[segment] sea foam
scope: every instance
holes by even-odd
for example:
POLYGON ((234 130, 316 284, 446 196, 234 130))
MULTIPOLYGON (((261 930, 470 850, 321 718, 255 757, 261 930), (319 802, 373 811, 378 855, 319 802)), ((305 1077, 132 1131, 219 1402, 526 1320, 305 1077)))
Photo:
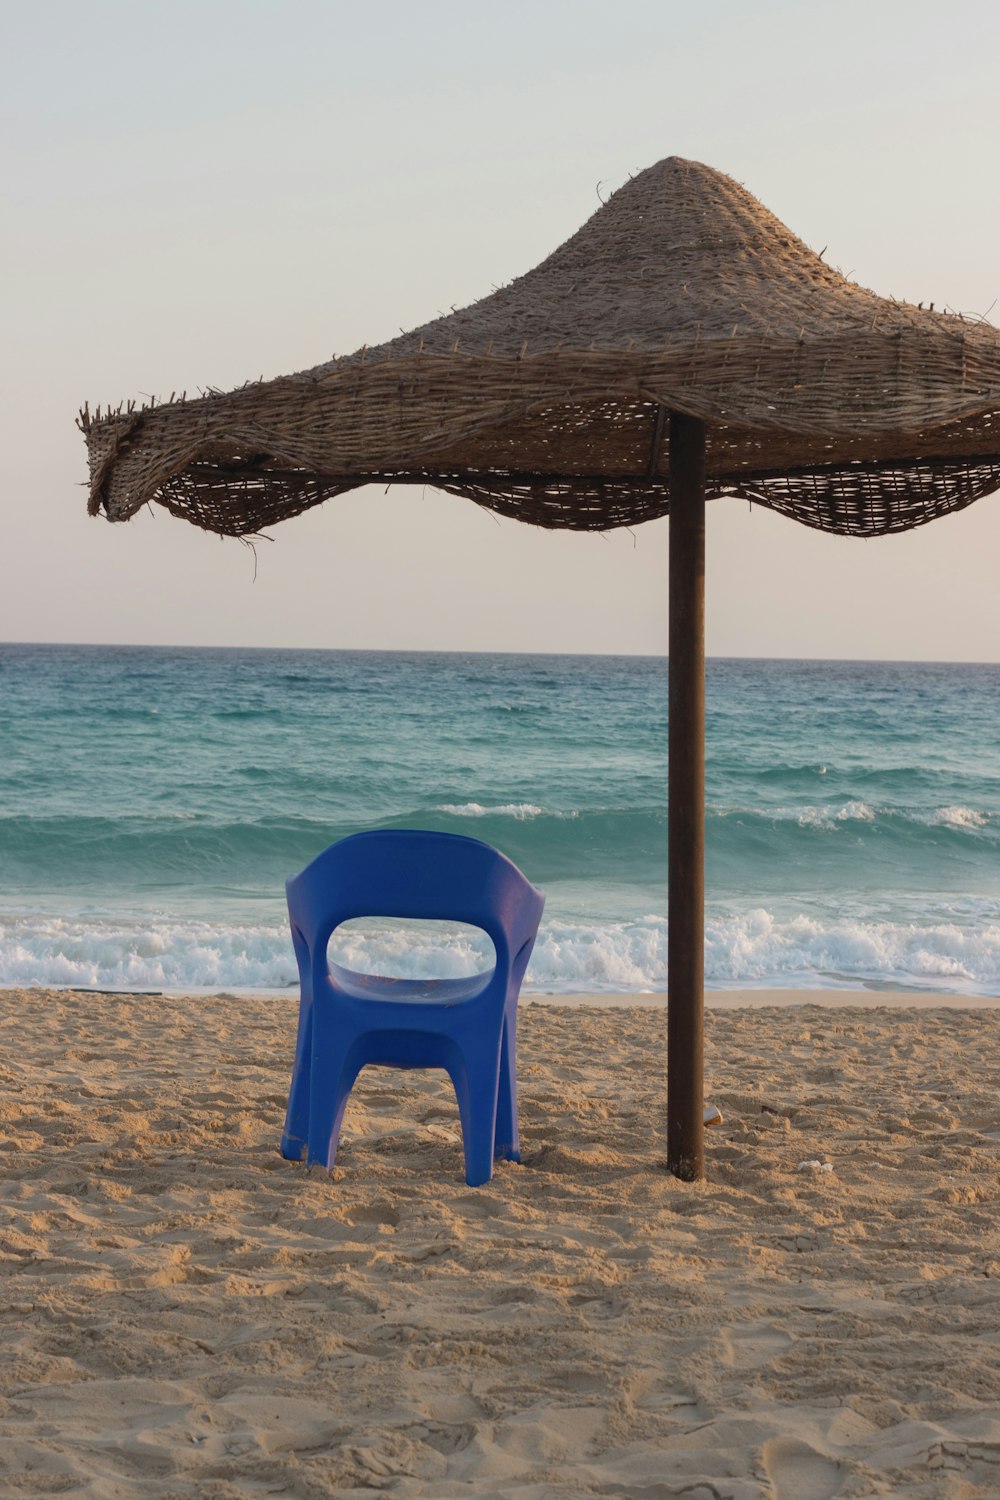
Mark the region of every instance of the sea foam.
MULTIPOLYGON (((711 987, 855 987, 869 983, 992 995, 1000 991, 1000 909, 992 921, 915 923, 849 919, 827 922, 802 914, 783 918, 760 906, 742 913, 709 913, 706 924, 706 983, 711 987)), ((294 958, 285 923, 230 924, 195 921, 111 921, 21 917, 0 920, 0 984, 7 986, 52 985, 132 989, 284 989, 298 982, 294 958)), ((542 923, 524 987, 526 993, 603 993, 664 990, 666 982, 667 922, 662 916, 648 915, 629 921, 597 922, 552 917, 542 923)), ((491 967, 493 950, 485 933, 445 926, 415 926, 371 920, 334 936, 330 958, 358 971, 414 978, 457 977, 491 967)))

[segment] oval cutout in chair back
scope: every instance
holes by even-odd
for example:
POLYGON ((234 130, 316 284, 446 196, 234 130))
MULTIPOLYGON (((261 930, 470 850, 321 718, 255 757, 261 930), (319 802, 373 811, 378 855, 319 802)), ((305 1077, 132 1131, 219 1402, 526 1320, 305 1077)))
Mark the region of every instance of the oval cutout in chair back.
POLYGON ((403 979, 456 979, 491 973, 496 964, 496 954, 493 942, 485 931, 473 925, 452 921, 363 917, 342 923, 331 936, 328 951, 329 961, 356 973, 403 979))

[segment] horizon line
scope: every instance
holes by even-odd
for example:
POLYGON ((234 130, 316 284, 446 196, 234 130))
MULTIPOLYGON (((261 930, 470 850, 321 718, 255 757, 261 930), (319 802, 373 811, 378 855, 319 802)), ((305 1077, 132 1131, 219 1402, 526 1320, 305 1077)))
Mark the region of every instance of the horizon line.
MULTIPOLYGON (((597 658, 669 661, 669 652, 613 651, 575 651, 564 649, 513 650, 484 647, 470 648, 440 647, 386 647, 272 645, 152 642, 76 641, 30 641, 0 640, 0 651, 13 648, 64 649, 68 650, 173 651, 208 652, 237 651, 428 656, 432 655, 597 658)), ((935 658, 851 657, 813 655, 795 656, 706 654, 706 662, 746 661, 765 662, 810 662, 836 664, 902 665, 999 666, 1000 661, 988 659, 971 660, 948 657, 935 658)))

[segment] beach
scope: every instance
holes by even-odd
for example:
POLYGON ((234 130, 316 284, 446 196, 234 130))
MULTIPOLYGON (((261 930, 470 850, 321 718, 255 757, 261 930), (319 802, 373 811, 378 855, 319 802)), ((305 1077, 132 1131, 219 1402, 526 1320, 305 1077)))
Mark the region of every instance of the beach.
POLYGON ((1000 371, 993 150, 1000 5, 842 6, 821 32, 808 6, 329 4, 78 7, 56 0, 5 17, 9 286, 4 590, 0 591, 0 1500, 881 1500, 1000 1500, 1000 371), (343 1111, 343 1079, 371 1056, 447 1059, 459 1083, 475 1180, 490 1146, 515 1157, 468 1186, 458 1105, 445 1070, 364 1068, 343 1111), (505 984, 496 1088, 468 1063, 505 984), (325 1081, 337 1148, 332 1171, 317 1126, 325 1081), (350 1039, 323 1007, 338 989, 360 1028, 350 1039))
POLYGON ((295 997, 110 995, 0 990, 0 1117, 4 1358, 0 1394, 0 1495, 312 1497, 609 1496, 654 1500, 817 1500, 832 1496, 995 1497, 1000 1490, 1000 1063, 996 1011, 953 996, 758 993, 753 1006, 713 993, 705 1024, 708 1094, 725 1119, 707 1138, 707 1181, 685 1186, 666 1173, 663 997, 598 998, 592 1005, 522 1003, 519 1026, 522 1165, 501 1163, 488 1187, 465 1187, 456 1107, 444 1074, 367 1069, 355 1088, 334 1173, 284 1161, 277 1152, 294 1044, 295 997))

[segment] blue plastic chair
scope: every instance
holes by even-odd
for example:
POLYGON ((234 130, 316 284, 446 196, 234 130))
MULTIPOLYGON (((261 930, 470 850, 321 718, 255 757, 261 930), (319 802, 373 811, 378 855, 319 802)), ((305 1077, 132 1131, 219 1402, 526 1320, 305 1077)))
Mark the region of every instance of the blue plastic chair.
POLYGON ((516 1092, 516 1005, 545 900, 506 857, 478 839, 436 832, 389 830, 353 835, 329 847, 286 886, 293 943, 300 975, 300 1007, 295 1061, 281 1149, 284 1157, 333 1167, 347 1097, 363 1065, 445 1068, 455 1088, 462 1127, 467 1184, 477 1187, 492 1178, 494 1157, 519 1161, 516 1092), (476 925, 490 936, 497 954, 494 970, 462 979, 404 980, 355 973, 327 960, 330 935, 343 922, 364 916, 450 920, 476 925))

